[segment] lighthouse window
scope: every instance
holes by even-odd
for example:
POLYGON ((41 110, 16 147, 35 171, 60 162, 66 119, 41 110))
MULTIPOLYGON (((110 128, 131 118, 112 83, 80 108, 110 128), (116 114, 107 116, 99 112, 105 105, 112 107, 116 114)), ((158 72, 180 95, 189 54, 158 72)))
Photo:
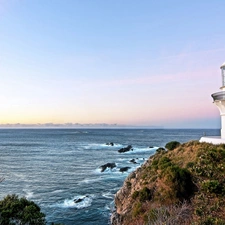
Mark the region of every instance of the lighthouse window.
POLYGON ((225 86, 225 68, 221 68, 222 76, 222 85, 225 86))

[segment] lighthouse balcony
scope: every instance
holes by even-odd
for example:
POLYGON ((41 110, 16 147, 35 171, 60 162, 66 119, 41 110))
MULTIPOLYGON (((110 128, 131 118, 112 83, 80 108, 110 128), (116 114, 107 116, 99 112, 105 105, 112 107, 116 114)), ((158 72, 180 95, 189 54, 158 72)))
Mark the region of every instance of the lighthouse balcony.
POLYGON ((220 91, 222 92, 218 92, 211 95, 214 101, 219 100, 225 100, 225 91, 220 91))

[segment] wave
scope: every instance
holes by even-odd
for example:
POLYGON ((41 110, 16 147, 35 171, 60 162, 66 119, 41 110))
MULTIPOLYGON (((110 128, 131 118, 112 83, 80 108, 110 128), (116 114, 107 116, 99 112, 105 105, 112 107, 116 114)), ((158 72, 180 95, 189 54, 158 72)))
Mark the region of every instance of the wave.
POLYGON ((67 133, 68 134, 88 134, 90 132, 86 131, 76 131, 67 133))
POLYGON ((98 178, 94 178, 88 179, 90 178, 85 178, 84 180, 80 181, 81 184, 84 183, 88 184, 91 183, 98 181, 101 181, 103 179, 100 177, 98 178))
POLYGON ((136 148, 134 147, 132 148, 133 150, 122 153, 119 154, 134 154, 141 153, 150 152, 155 153, 155 151, 159 148, 157 147, 150 147, 152 148, 148 147, 142 148, 136 148))
POLYGON ((95 195, 78 195, 73 198, 71 199, 65 199, 63 203, 60 203, 55 206, 57 206, 61 208, 74 208, 79 209, 86 208, 90 206, 91 206, 94 196, 95 195))
POLYGON ((23 189, 24 194, 25 192, 25 196, 27 199, 31 199, 34 195, 34 192, 31 191, 26 189, 23 189))
POLYGON ((114 197, 115 195, 110 192, 104 192, 106 193, 102 193, 102 196, 108 199, 114 199, 114 197))
POLYGON ((116 167, 112 168, 107 167, 103 172, 101 172, 101 168, 100 167, 96 169, 95 168, 95 172, 94 170, 95 174, 103 174, 115 172, 117 171, 117 165, 116 163, 116 167))
POLYGON ((60 189, 59 190, 55 190, 50 193, 60 193, 64 191, 65 190, 60 189))
POLYGON ((14 142, 16 143, 1 143, 0 146, 7 147, 33 147, 42 146, 42 144, 38 143, 31 143, 25 142, 27 143, 20 142, 22 143, 18 143, 14 142))
MULTIPOLYGON (((100 174, 102 175, 107 174, 111 174, 111 175, 115 174, 116 175, 120 174, 122 175, 124 173, 129 173, 136 169, 136 168, 140 166, 140 164, 134 164, 130 163, 129 165, 123 166, 118 166, 112 169, 108 168, 104 170, 106 171, 101 172, 101 169, 99 168, 98 167, 95 171, 96 174, 100 174), (122 169, 124 168, 128 168, 122 171, 120 170, 122 169)), ((93 181, 96 181, 96 179, 93 179, 93 181)))
POLYGON ((122 144, 114 143, 114 144, 113 146, 109 145, 106 143, 102 144, 96 143, 91 143, 93 144, 89 144, 83 147, 86 149, 88 149, 99 150, 97 149, 101 150, 105 148, 111 149, 115 149, 119 148, 118 149, 122 147, 123 146, 122 144))

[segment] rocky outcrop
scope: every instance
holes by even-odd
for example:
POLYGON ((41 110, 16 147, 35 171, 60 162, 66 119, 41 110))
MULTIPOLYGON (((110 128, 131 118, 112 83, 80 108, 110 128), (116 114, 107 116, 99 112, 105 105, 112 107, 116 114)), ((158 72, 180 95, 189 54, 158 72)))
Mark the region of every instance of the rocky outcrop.
POLYGON ((128 171, 131 167, 123 167, 119 169, 120 172, 124 172, 128 171))
POLYGON ((122 153, 133 150, 132 145, 128 145, 127 147, 122 148, 117 151, 120 153, 122 153))
POLYGON ((100 165, 101 172, 103 172, 108 168, 112 169, 116 167, 116 164, 114 163, 107 163, 105 164, 101 166, 100 165))
POLYGON ((224 178, 225 168, 225 150, 224 145, 220 145, 216 146, 208 143, 200 143, 196 141, 192 141, 181 145, 172 151, 166 150, 163 148, 157 150, 155 155, 150 157, 142 166, 135 171, 129 174, 120 190, 116 194, 114 199, 115 205, 115 210, 112 214, 111 219, 111 225, 127 225, 166 224, 170 225, 175 224, 183 224, 187 225, 192 224, 217 224, 217 220, 221 224, 225 224, 225 182, 224 178))
POLYGON ((136 164, 137 164, 136 160, 135 159, 131 159, 130 162, 136 164))
POLYGON ((108 142, 110 143, 106 143, 106 145, 110 146, 114 146, 114 143, 112 142, 108 142))
POLYGON ((74 203, 78 203, 82 202, 85 198, 90 197, 87 195, 85 196, 79 197, 74 199, 74 203))

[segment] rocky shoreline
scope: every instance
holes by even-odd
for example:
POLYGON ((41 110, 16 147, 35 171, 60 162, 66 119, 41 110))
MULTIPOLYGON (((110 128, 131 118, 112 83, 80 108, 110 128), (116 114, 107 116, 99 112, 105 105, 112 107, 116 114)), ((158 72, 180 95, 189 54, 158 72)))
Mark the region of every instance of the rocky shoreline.
POLYGON ((167 225, 180 224, 184 225, 193 224, 225 224, 225 182, 224 178, 225 168, 225 145, 220 145, 216 146, 208 143, 200 143, 196 141, 186 143, 182 144, 175 142, 168 143, 167 148, 161 148, 157 150, 155 155, 151 156, 143 165, 128 175, 121 188, 116 194, 114 199, 115 205, 115 209, 111 216, 111 225, 144 225, 169 224, 167 225))

